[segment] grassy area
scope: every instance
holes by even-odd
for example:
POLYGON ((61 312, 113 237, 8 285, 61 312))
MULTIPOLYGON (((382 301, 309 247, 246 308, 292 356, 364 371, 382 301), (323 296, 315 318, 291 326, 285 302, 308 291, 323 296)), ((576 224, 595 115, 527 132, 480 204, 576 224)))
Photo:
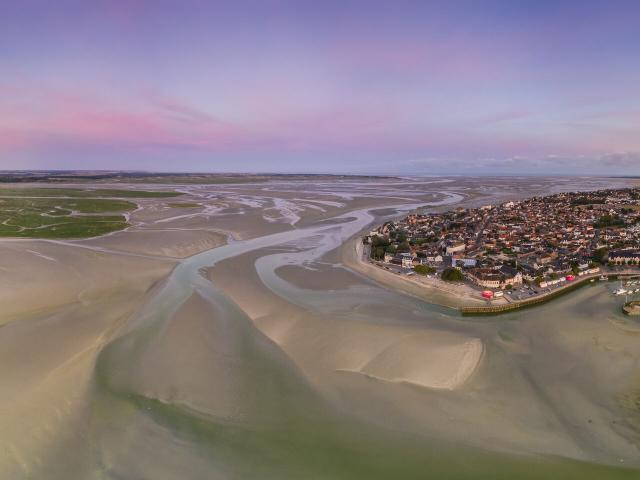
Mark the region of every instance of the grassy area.
POLYGON ((0 196, 23 197, 62 197, 85 198, 102 198, 106 197, 119 198, 168 198, 183 195, 182 193, 173 191, 154 191, 132 190, 108 189, 92 189, 70 188, 6 188, 0 187, 0 196))
POLYGON ((96 236, 126 228, 128 225, 124 216, 116 213, 130 211, 136 208, 136 204, 123 200, 117 200, 94 198, 40 198, 12 197, 10 198, 0 198, 0 237, 47 238, 83 238, 96 236))
POLYGON ((197 208, 201 207, 201 204, 196 203, 192 203, 184 202, 182 203, 169 203, 168 206, 175 208, 197 208))

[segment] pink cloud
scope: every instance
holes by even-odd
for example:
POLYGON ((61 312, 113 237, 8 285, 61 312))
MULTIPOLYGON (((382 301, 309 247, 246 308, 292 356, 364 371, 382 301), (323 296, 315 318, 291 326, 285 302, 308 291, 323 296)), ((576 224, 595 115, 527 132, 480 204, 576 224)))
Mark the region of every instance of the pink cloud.
POLYGON ((252 143, 257 140, 253 133, 244 128, 219 120, 209 114, 179 103, 166 101, 126 108, 117 102, 73 91, 35 90, 20 88, 19 95, 0 101, 0 148, 37 147, 53 142, 123 146, 132 148, 154 146, 203 148, 212 150, 252 143))
POLYGON ((13 152, 18 151, 23 148, 29 145, 29 140, 24 133, 19 131, 3 130, 0 129, 0 152, 13 152))
POLYGON ((142 148, 152 153, 173 149, 193 149, 214 153, 254 152, 267 154, 317 152, 347 152, 394 156, 398 154, 424 154, 445 152, 472 157, 480 155, 567 154, 611 151, 611 144, 630 151, 639 149, 635 128, 579 128, 560 126, 555 130, 505 128, 485 129, 482 125, 500 124, 530 116, 529 110, 515 108, 481 117, 474 122, 458 122, 455 117, 447 123, 437 121, 438 111, 421 113, 381 101, 357 101, 327 102, 326 106, 287 103, 287 95, 277 90, 273 96, 268 88, 252 92, 256 104, 262 102, 254 115, 246 115, 244 122, 230 122, 213 113, 167 96, 149 93, 112 98, 85 90, 45 88, 32 82, 19 85, 0 85, 0 91, 12 93, 0 96, 0 152, 53 151, 52 147, 110 147, 136 152, 142 148))

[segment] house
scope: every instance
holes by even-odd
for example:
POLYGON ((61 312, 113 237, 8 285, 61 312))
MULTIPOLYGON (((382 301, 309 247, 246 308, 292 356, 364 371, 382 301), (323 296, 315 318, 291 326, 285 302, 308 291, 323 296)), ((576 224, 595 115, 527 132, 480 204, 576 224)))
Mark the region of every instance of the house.
POLYGON ((620 250, 618 251, 613 251, 609 252, 608 258, 610 262, 627 264, 632 263, 636 263, 640 262, 640 251, 636 250, 620 250))
POLYGON ((534 266, 526 264, 521 264, 520 267, 522 271, 523 278, 530 281, 534 281, 538 276, 544 276, 544 269, 539 267, 537 268, 534 266))
POLYGON ((557 256, 555 255, 547 253, 546 253, 539 256, 536 263, 539 265, 546 265, 552 262, 552 260, 557 256))
POLYGON ((448 242, 445 246, 445 252, 448 256, 454 253, 464 251, 465 249, 465 243, 463 242, 448 242))
POLYGON ((522 284, 522 275, 515 268, 504 265, 497 269, 487 268, 474 268, 469 270, 467 274, 469 278, 479 286, 489 288, 505 288, 509 285, 512 286, 522 284))
POLYGON ((502 265, 499 270, 501 274, 505 276, 505 285, 517 285, 522 284, 522 275, 516 268, 506 265, 502 265))
POLYGON ((443 258, 442 255, 438 254, 431 254, 426 256, 426 260, 432 263, 441 263, 443 262, 443 258))
POLYGON ((391 264, 400 266, 404 268, 412 268, 414 260, 413 256, 409 253, 402 253, 399 255, 392 256, 391 254, 385 252, 385 262, 391 264))
POLYGON ((473 258, 461 258, 454 260, 456 261, 456 265, 462 266, 464 268, 471 268, 476 267, 477 263, 477 260, 473 258))
POLYGON ((400 263, 403 268, 412 268, 413 266, 413 256, 409 253, 404 253, 400 254, 400 263))

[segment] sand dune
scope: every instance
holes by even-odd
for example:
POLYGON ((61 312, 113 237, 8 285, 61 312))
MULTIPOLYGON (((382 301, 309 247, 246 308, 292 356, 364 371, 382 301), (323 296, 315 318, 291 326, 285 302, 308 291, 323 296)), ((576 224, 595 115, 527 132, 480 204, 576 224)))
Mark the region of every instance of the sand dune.
POLYGON ((244 402, 250 402, 250 386, 246 384, 241 371, 234 375, 234 368, 245 368, 231 359, 239 355, 234 350, 238 333, 225 325, 232 320, 199 295, 195 294, 181 306, 163 329, 147 343, 143 352, 136 356, 137 362, 126 370, 125 387, 149 398, 157 399, 165 403, 181 404, 211 415, 230 418, 247 415, 252 409, 244 402))
MULTIPOLYGON (((256 274, 246 274, 241 283, 232 278, 232 271, 242 270, 250 273, 252 265, 261 253, 257 252, 222 262, 209 272, 212 279, 245 310, 250 313, 258 326, 287 352, 302 367, 321 375, 337 371, 358 373, 390 382, 404 382, 435 389, 453 389, 461 387, 475 371, 483 354, 483 346, 480 339, 456 333, 431 329, 347 321, 330 318, 322 318, 306 313, 302 309, 293 307, 276 295, 261 287, 256 274)), ((326 276, 324 283, 329 284, 329 275, 307 270, 307 275, 326 276)), ((349 282, 357 282, 359 278, 350 275, 349 282)), ((288 270, 300 273, 292 267, 288 270)))
POLYGON ((300 319, 290 327, 280 344, 288 352, 304 367, 324 377, 330 372, 350 372, 389 382, 408 383, 427 388, 452 390, 462 387, 478 367, 483 354, 483 345, 479 339, 452 333, 426 329, 417 330, 401 327, 366 325, 357 323, 345 325, 328 319, 318 320, 314 323, 300 319))
POLYGON ((478 339, 467 340, 461 343, 461 339, 451 339, 443 340, 440 335, 434 333, 412 336, 395 343, 374 357, 365 365, 353 372, 363 374, 369 377, 385 381, 410 383, 421 387, 452 390, 462 386, 475 370, 479 363, 483 352, 482 342, 478 339))

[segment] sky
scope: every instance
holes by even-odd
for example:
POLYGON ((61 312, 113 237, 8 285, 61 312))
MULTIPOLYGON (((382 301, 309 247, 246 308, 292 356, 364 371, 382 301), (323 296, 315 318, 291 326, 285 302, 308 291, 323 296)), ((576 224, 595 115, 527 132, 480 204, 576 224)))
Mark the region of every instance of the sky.
POLYGON ((640 1, 541 0, 475 1, 270 1, 58 1, 0 0, 0 169, 116 169, 166 171, 274 172, 438 175, 443 174, 595 174, 640 175, 640 1))

